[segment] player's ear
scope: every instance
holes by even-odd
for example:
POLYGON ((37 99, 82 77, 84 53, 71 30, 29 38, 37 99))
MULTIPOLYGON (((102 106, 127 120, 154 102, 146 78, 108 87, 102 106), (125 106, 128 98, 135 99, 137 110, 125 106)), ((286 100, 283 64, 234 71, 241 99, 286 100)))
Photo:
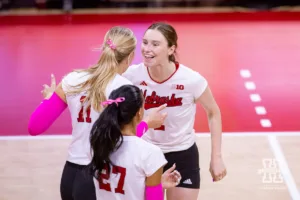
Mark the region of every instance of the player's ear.
POLYGON ((175 45, 171 45, 173 46, 169 47, 168 51, 168 55, 171 56, 173 54, 174 54, 176 48, 175 45))

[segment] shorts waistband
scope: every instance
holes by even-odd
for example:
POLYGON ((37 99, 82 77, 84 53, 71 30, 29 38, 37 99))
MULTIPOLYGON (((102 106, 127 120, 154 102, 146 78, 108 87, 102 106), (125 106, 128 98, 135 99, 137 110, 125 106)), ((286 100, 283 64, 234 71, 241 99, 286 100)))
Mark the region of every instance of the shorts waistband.
POLYGON ((88 165, 81 165, 67 161, 66 160, 66 164, 71 167, 73 168, 80 169, 86 168, 88 165))

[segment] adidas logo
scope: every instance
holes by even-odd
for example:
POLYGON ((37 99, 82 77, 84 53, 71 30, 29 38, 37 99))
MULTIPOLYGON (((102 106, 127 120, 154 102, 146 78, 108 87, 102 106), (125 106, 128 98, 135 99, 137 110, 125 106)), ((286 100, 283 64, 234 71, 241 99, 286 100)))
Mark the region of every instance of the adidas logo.
POLYGON ((147 85, 145 81, 143 81, 139 84, 142 85, 147 86, 147 85))
POLYGON ((185 179, 187 180, 183 181, 184 184, 192 184, 191 180, 189 179, 185 179))

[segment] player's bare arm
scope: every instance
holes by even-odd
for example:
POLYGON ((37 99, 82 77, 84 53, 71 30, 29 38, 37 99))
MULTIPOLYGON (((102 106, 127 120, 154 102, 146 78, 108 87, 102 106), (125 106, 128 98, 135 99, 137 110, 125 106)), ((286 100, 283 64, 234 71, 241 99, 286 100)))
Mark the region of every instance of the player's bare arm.
POLYGON ((146 200, 162 200, 164 199, 163 188, 162 189, 161 179, 163 171, 163 167, 161 167, 152 175, 146 178, 146 200))
POLYGON ((207 115, 210 130, 211 134, 211 155, 210 172, 212 176, 214 181, 218 181, 222 179, 226 176, 226 169, 223 161, 221 148, 222 140, 222 128, 221 113, 219 107, 216 102, 210 89, 208 85, 206 89, 203 93, 195 102, 201 104, 205 111, 207 115))

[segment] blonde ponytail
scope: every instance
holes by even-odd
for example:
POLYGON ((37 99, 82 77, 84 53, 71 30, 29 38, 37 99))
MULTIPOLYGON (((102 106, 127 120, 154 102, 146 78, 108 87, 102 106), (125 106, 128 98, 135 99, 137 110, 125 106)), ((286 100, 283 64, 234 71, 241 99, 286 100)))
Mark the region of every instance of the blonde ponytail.
POLYGON ((117 74, 118 68, 121 62, 126 58, 135 50, 136 44, 136 39, 132 31, 129 29, 121 27, 114 27, 109 30, 105 36, 104 41, 102 48, 102 52, 99 60, 96 64, 87 69, 81 70, 75 70, 78 72, 86 72, 90 75, 88 79, 84 82, 78 85, 74 86, 70 93, 74 95, 80 93, 84 91, 86 92, 86 97, 84 102, 88 102, 87 106, 91 105, 95 110, 99 112, 102 108, 100 103, 106 100, 105 91, 108 84, 115 76, 117 74))

